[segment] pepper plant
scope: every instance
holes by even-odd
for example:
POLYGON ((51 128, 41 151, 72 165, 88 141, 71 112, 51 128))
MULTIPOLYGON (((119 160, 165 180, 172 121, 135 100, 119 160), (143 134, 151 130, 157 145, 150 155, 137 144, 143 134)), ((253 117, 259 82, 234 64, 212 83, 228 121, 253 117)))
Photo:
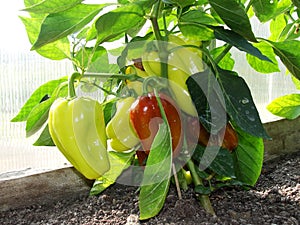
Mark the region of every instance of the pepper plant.
POLYGON ((208 196, 218 188, 237 185, 249 188, 255 184, 261 172, 264 151, 263 140, 270 138, 264 129, 249 89, 241 74, 234 71, 234 60, 231 54, 233 47, 245 53, 245 62, 261 73, 279 72, 278 63, 279 59, 296 82, 300 80, 299 29, 300 0, 294 0, 187 0, 118 0, 113 3, 102 1, 91 4, 81 0, 24 0, 28 16, 20 17, 27 31, 32 50, 44 57, 54 60, 68 60, 73 65, 74 73, 51 80, 36 89, 12 121, 17 122, 26 121, 26 136, 37 134, 36 146, 56 146, 80 173, 95 181, 90 193, 95 196, 116 182, 138 186, 140 215, 141 220, 156 216, 163 207, 170 185, 175 185, 179 199, 182 192, 192 187, 200 203, 208 213, 215 214, 208 196), (270 22, 271 36, 258 38, 252 31, 252 20, 255 16, 261 23, 270 22), (98 93, 101 97, 97 100, 85 96, 76 97, 76 92, 80 89, 84 96, 88 92, 98 93), (114 43, 123 44, 113 49, 114 43))

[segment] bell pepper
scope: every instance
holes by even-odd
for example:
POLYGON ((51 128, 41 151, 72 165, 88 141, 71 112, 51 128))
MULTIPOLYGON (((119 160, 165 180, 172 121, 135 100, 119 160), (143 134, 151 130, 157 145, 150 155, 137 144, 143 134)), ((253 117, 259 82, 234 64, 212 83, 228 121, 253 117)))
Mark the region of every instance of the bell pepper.
POLYGON ((121 152, 131 149, 139 143, 139 140, 136 135, 131 125, 129 117, 129 111, 132 104, 135 100, 135 98, 131 97, 127 97, 127 98, 119 100, 117 103, 116 108, 117 109, 115 114, 111 120, 109 122, 106 127, 106 132, 107 136, 110 140, 110 145, 112 149, 121 152))
POLYGON ((238 145, 238 136, 236 132, 232 126, 229 122, 216 134, 210 134, 199 121, 198 118, 194 117, 190 117, 186 120, 190 126, 186 127, 188 128, 188 138, 195 138, 194 135, 198 135, 198 143, 202 145, 203 146, 219 146, 230 151, 231 153, 238 145), (196 130, 199 129, 198 133, 196 130))
MULTIPOLYGON (((159 124, 163 123, 162 117, 157 101, 155 94, 152 92, 145 95, 139 96, 133 104, 130 110, 130 120, 133 127, 141 142, 143 148, 147 155, 149 154, 151 147, 153 141, 157 133, 159 128, 159 124)), ((160 92, 159 96, 161 100, 163 108, 165 111, 170 128, 172 140, 172 145, 173 157, 177 157, 180 153, 182 145, 183 139, 183 129, 181 116, 178 107, 174 101, 168 96, 160 92)))
MULTIPOLYGON (((202 56, 201 52, 192 48, 180 47, 181 46, 189 44, 182 39, 174 35, 170 35, 169 37, 167 50, 171 51, 168 57, 168 76, 170 87, 177 103, 182 110, 188 114, 193 116, 197 116, 197 112, 194 106, 187 88, 186 83, 187 78, 191 75, 199 72, 203 71, 202 56)), ((162 76, 161 67, 161 62, 158 51, 150 51, 144 53, 142 57, 142 64, 145 71, 149 76, 162 76)))
POLYGON ((49 122, 48 120, 50 134, 55 144, 62 153, 79 172, 89 179, 95 179, 99 177, 109 170, 110 166, 107 153, 107 148, 104 118, 102 108, 100 104, 95 100, 89 98, 81 97, 80 98, 68 99, 58 98, 53 104, 50 109, 49 116, 49 122))
POLYGON ((110 167, 107 151, 107 139, 105 131, 105 127, 104 116, 102 108, 98 101, 85 97, 76 97, 74 86, 74 79, 81 76, 78 73, 74 73, 69 80, 69 98, 59 98, 54 101, 49 111, 48 125, 50 134, 56 146, 73 166, 88 179, 94 179, 98 178, 108 171, 110 167))
MULTIPOLYGON (((126 80, 126 86, 130 89, 134 90, 136 94, 140 96, 141 95, 143 94, 143 83, 139 81, 132 81, 126 80)), ((135 66, 128 66, 125 71, 125 74, 135 74, 139 76, 141 76, 141 73, 143 72, 143 77, 145 74, 148 75, 144 72, 145 71, 136 72, 140 70, 139 69, 134 67, 135 66)))
POLYGON ((222 135, 224 135, 221 146, 226 149, 230 151, 233 151, 238 145, 238 136, 236 132, 233 128, 231 124, 229 123, 227 123, 225 127, 220 131, 222 135))

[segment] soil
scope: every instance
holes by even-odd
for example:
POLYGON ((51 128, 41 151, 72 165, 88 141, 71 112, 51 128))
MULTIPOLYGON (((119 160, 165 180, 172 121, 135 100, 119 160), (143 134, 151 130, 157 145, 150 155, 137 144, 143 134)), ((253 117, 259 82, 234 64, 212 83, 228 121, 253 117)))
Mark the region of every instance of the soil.
POLYGON ((116 225, 120 224, 133 225, 142 224, 152 225, 191 224, 189 225, 208 224, 277 224, 298 225, 300 220, 300 151, 268 162, 264 164, 261 176, 253 189, 247 191, 239 188, 227 188, 219 190, 213 193, 210 198, 213 206, 216 212, 216 217, 206 214, 197 201, 191 190, 183 193, 183 199, 179 201, 174 186, 171 187, 164 206, 159 215, 147 221, 139 221, 138 216, 139 212, 138 207, 137 188, 116 184, 107 189, 100 196, 83 196, 76 200, 67 200, 60 201, 52 205, 34 205, 18 210, 12 210, 0 213, 0 224, 79 224, 105 224, 116 225))

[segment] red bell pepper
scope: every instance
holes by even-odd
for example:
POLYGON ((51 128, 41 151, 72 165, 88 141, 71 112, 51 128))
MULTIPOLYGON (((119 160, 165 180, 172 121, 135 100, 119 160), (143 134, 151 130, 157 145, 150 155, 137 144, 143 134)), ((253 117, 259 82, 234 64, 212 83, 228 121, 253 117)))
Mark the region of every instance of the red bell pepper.
MULTIPOLYGON (((142 146, 147 155, 149 153, 153 141, 158 131, 160 125, 163 121, 156 97, 154 93, 149 93, 146 95, 140 96, 133 104, 130 110, 130 120, 132 125, 141 141, 142 146)), ((172 145, 173 157, 177 157, 180 153, 183 141, 183 132, 182 121, 180 111, 178 107, 174 101, 168 96, 160 92, 159 96, 161 100, 163 108, 167 117, 167 120, 170 128, 172 140, 172 145)))

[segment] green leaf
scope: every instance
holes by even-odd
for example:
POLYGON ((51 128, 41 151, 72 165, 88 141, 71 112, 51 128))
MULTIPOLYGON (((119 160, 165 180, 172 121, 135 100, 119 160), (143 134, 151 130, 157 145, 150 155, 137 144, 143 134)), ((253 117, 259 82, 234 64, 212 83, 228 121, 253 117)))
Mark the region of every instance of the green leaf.
POLYGON ((252 186, 256 183, 260 175, 263 162, 264 150, 264 146, 262 138, 255 137, 248 134, 240 130, 239 129, 238 134, 239 145, 236 150, 233 152, 234 160, 235 173, 238 180, 252 186))
POLYGON ((171 172, 172 164, 172 147, 169 127, 164 121, 160 126, 157 134, 153 142, 150 153, 148 157, 141 188, 140 191, 139 199, 140 219, 143 220, 156 216, 162 208, 164 204, 168 191, 170 183, 171 172))
POLYGON ((255 47, 250 43, 243 37, 237 33, 233 31, 225 29, 221 27, 213 27, 215 35, 216 38, 225 42, 226 42, 242 51, 243 51, 252 55, 259 58, 259 59, 267 61, 272 62, 269 58, 265 56, 255 47))
POLYGON ((28 116, 26 124, 26 137, 28 137, 32 135, 38 131, 41 128, 48 118, 48 113, 52 104, 53 103, 55 99, 54 98, 50 98, 45 101, 44 101, 37 105, 33 108, 28 116))
POLYGON ((272 46, 276 55, 280 57, 281 60, 286 67, 292 75, 293 74, 296 78, 300 79, 300 55, 296 49, 300 49, 300 41, 294 40, 289 40, 291 41, 277 42, 273 42, 269 41, 269 42, 272 46))
POLYGON ((241 6, 236 0, 209 0, 209 2, 212 7, 229 28, 244 37, 250 41, 254 42, 258 42, 257 41, 252 31, 251 25, 248 17, 245 11, 241 6))
POLYGON ((98 18, 95 25, 98 33, 97 39, 99 43, 102 43, 118 36, 139 25, 142 19, 144 21, 143 15, 144 17, 143 10, 138 4, 126 4, 128 5, 123 5, 114 10, 107 13, 98 18))
POLYGON ((297 7, 300 8, 300 0, 292 0, 293 4, 297 7))
POLYGON ((91 5, 79 4, 74 7, 62 12, 50 14, 44 19, 37 39, 34 43, 31 49, 35 50, 47 44, 68 36, 69 35, 79 30, 89 23, 103 8, 107 4, 97 5, 91 5))
POLYGON ((186 13, 182 16, 181 17, 178 25, 179 25, 180 30, 183 34, 185 36, 192 39, 203 40, 210 40, 214 38, 213 30, 205 25, 215 26, 219 25, 218 24, 216 20, 210 15, 206 13, 199 10, 193 10, 186 13))
POLYGON ((204 167, 209 166, 207 167, 216 173, 216 174, 227 177, 234 178, 235 178, 235 172, 233 166, 233 160, 232 155, 228 150, 215 146, 205 147, 198 145, 193 154, 193 159, 201 163, 199 166, 201 169, 201 165, 204 165, 204 167))
POLYGON ((183 8, 187 6, 191 5, 196 1, 194 0, 183 0, 185 1, 181 0, 161 0, 166 4, 173 4, 178 6, 182 8, 183 8))
POLYGON ((300 90, 300 80, 293 76, 292 75, 292 80, 296 88, 296 89, 300 90))
POLYGON ((284 14, 293 8, 292 3, 292 1, 290 0, 280 0, 279 2, 278 0, 277 8, 274 14, 274 18, 276 16, 282 15, 280 14, 284 14))
POLYGON ((257 110, 255 105, 250 91, 248 86, 242 77, 237 76, 235 72, 219 69, 219 82, 223 92, 226 104, 226 108, 227 112, 234 122, 237 125, 244 131, 254 136, 259 137, 269 138, 262 124, 257 110))
POLYGON ((33 145, 36 146, 55 146, 55 145, 51 137, 49 130, 48 123, 42 132, 39 137, 33 145))
POLYGON ((267 107, 268 110, 272 113, 277 116, 283 117, 289 119, 293 119, 297 118, 300 114, 300 94, 290 94, 288 95, 282 96, 273 100, 267 107))
POLYGON ((254 0, 252 6, 255 13, 255 14, 261 22, 264 22, 269 21, 269 20, 274 18, 274 12, 276 11, 278 0, 272 0, 274 1, 266 0, 254 0))
POLYGON ((289 40, 294 40, 298 39, 299 41, 300 33, 300 32, 297 32, 297 27, 299 26, 297 21, 293 21, 292 23, 288 23, 286 27, 287 28, 283 30, 283 32, 285 39, 283 38, 280 39, 280 41, 289 40))
POLYGON ((79 52, 76 54, 75 58, 80 62, 80 66, 86 69, 85 70, 85 71, 90 72, 96 72, 101 73, 101 72, 105 73, 109 72, 109 63, 108 56, 107 52, 105 48, 99 45, 96 49, 87 47, 83 48, 81 48, 79 52))
MULTIPOLYGON (((219 61, 218 66, 223 69, 228 70, 233 70, 235 62, 233 58, 231 57, 231 53, 229 52, 221 59, 223 60, 219 61)), ((225 50, 226 46, 223 46, 215 48, 210 52, 213 58, 214 59, 215 59, 225 50)))
POLYGON ((197 185, 197 187, 196 185, 194 189, 195 193, 197 193, 203 195, 207 195, 211 194, 212 191, 211 191, 210 187, 206 187, 202 185, 197 185))
POLYGON ((45 0, 38 2, 38 3, 24 9, 22 10, 35 13, 44 13, 42 14, 51 13, 55 13, 59 12, 64 11, 82 2, 84 0, 71 0, 67 1, 55 0, 45 0))
POLYGON ((212 133, 217 133, 221 128, 225 126, 227 118, 226 116, 225 103, 224 98, 219 96, 222 95, 222 91, 213 73, 209 70, 205 70, 205 71, 195 74, 189 77, 186 82, 187 86, 193 102, 194 103, 201 123, 205 128, 208 131, 212 133))
POLYGON ((180 17, 180 22, 186 22, 205 25, 217 26, 219 25, 217 21, 215 20, 213 16, 211 16, 211 15, 199 10, 191 10, 184 14, 180 17))
POLYGON ((278 63, 275 57, 274 51, 273 50, 271 46, 264 42, 259 42, 261 43, 254 43, 254 46, 259 49, 262 54, 266 56, 271 60, 272 60, 272 63, 268 61, 257 59, 259 58, 252 56, 254 55, 247 54, 246 57, 249 64, 249 65, 257 71, 261 73, 268 73, 279 72, 280 70, 278 67, 278 63))
POLYGON ((13 122, 20 122, 25 121, 27 120, 30 113, 35 106, 37 106, 46 95, 51 96, 58 86, 64 82, 65 82, 69 79, 66 77, 62 77, 64 78, 49 81, 42 85, 33 92, 32 94, 20 110, 18 114, 10 121, 13 122))
MULTIPOLYGON (((36 50, 36 52, 40 54, 41 56, 54 60, 61 60, 70 57, 70 44, 67 38, 63 38, 61 39, 56 41, 52 43, 50 43, 36 50)), ((37 38, 43 18, 32 18, 20 17, 26 29, 29 40, 32 45, 37 38)))
POLYGON ((115 183, 117 179, 122 173, 125 170, 129 167, 133 156, 135 154, 135 150, 128 153, 124 153, 124 152, 120 153, 112 151, 109 151, 108 153, 110 164, 110 170, 107 172, 101 177, 95 180, 93 186, 90 191, 90 195, 98 195, 111 185, 115 183))
POLYGON ((282 33, 287 24, 284 13, 282 14, 273 19, 270 23, 270 27, 271 35, 269 38, 269 40, 274 41, 280 40, 281 37, 284 36, 282 33))
POLYGON ((192 39, 200 40, 204 41, 208 41, 214 38, 214 35, 213 30, 204 25, 200 24, 184 22, 185 23, 180 23, 179 26, 180 30, 185 37, 192 39))

